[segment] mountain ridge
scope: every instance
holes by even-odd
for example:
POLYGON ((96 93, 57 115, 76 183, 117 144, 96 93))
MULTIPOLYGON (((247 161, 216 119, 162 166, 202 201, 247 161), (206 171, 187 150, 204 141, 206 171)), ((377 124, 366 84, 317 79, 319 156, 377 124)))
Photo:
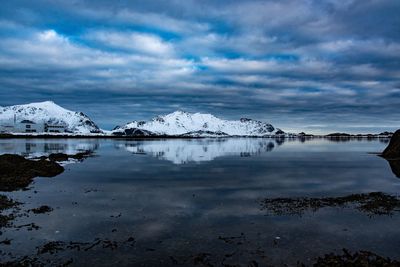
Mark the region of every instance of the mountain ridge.
POLYGON ((154 117, 148 121, 133 121, 121 126, 117 126, 111 132, 115 135, 132 135, 131 133, 138 131, 144 136, 151 135, 179 136, 190 137, 199 137, 240 136, 267 136, 284 135, 284 132, 268 123, 247 118, 242 118, 238 120, 227 120, 221 119, 211 114, 203 113, 191 113, 179 110, 171 113, 154 117))
POLYGON ((2 132, 17 133, 38 133, 55 134, 47 130, 51 125, 63 127, 60 133, 84 135, 97 134, 120 136, 157 137, 157 136, 186 137, 216 137, 245 136, 254 137, 283 136, 287 134, 278 128, 275 128, 272 124, 247 118, 241 118, 237 120, 226 120, 207 113, 190 113, 182 110, 178 110, 168 114, 158 115, 147 121, 132 121, 121 126, 115 127, 112 131, 101 130, 88 116, 81 112, 72 111, 64 108, 51 101, 44 101, 27 104, 8 106, 0 106, 0 127, 2 132), (32 128, 25 127, 24 123, 28 123, 37 128, 35 131, 27 130, 32 128))
POLYGON ((1 107, 0 105, 0 123, 9 124, 15 120, 19 123, 24 120, 28 120, 38 124, 38 123, 47 124, 60 125, 64 126, 67 132, 84 134, 97 133, 102 133, 100 129, 88 116, 81 112, 77 112, 66 109, 58 105, 52 101, 44 101, 42 102, 37 102, 26 104, 1 107))

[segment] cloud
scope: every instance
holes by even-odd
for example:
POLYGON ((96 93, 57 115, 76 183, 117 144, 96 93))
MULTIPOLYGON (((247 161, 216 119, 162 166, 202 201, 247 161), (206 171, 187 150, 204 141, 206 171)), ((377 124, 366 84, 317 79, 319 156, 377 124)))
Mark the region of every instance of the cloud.
POLYGON ((280 1, 234 0, 212 1, 162 1, 152 0, 144 2, 120 1, 111 4, 107 1, 38 1, 33 5, 30 0, 3 3, 0 15, 0 106, 51 98, 72 109, 85 111, 93 114, 102 127, 111 128, 115 121, 150 118, 158 113, 180 108, 192 111, 211 112, 226 118, 251 117, 272 122, 282 128, 299 128, 306 125, 323 125, 327 119, 336 127, 370 123, 372 128, 396 124, 397 103, 400 99, 400 35, 399 2, 394 0, 299 1, 289 0, 280 1))
POLYGON ((130 51, 152 55, 164 57, 170 56, 174 53, 174 49, 171 43, 166 42, 156 35, 133 32, 118 32, 98 31, 88 33, 87 38, 91 40, 99 42, 103 45, 130 51))

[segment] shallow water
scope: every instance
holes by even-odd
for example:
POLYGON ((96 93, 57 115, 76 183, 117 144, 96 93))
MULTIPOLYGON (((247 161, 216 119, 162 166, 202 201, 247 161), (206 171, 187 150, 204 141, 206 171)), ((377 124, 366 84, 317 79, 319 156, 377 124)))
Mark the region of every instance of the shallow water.
POLYGON ((70 154, 91 150, 95 155, 79 163, 68 164, 64 173, 54 178, 36 178, 29 190, 5 194, 23 203, 22 211, 47 204, 55 210, 49 213, 17 217, 14 226, 35 223, 41 229, 28 231, 28 227, 2 229, 0 240, 11 239, 11 245, 0 244, 3 261, 37 254, 39 247, 50 241, 95 242, 96 238, 117 242, 118 248, 96 244, 85 251, 69 248, 53 254, 45 253, 38 256, 56 263, 71 259, 73 265, 93 264, 102 265, 185 265, 209 263, 213 265, 240 264, 245 266, 254 261, 261 265, 295 265, 298 261, 308 264, 313 263, 316 257, 345 248, 351 251, 366 250, 388 257, 400 260, 400 212, 395 210, 391 215, 377 215, 364 213, 351 207, 329 207, 300 214, 274 215, 262 208, 261 201, 266 198, 293 197, 336 197, 359 193, 382 192, 397 196, 400 191, 400 179, 393 173, 387 161, 371 153, 382 151, 387 144, 381 140, 335 142, 324 139, 279 141, 272 139, 231 139, 110 140, 94 139, 0 139, 0 154, 15 153, 32 158, 57 152, 70 154), (130 237, 134 237, 134 242, 125 242, 130 237))

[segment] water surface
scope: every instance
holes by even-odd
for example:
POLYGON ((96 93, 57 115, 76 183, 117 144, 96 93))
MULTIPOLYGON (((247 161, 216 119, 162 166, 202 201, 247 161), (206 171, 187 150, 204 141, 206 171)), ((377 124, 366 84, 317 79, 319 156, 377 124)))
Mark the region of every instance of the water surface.
POLYGON ((381 140, 354 140, 343 142, 335 142, 324 139, 313 139, 308 141, 249 138, 241 139, 225 139, 111 140, 103 139, 0 139, 0 154, 15 153, 33 157, 59 152, 71 154, 83 151, 92 151, 94 156, 80 163, 68 164, 64 173, 54 178, 36 178, 30 190, 7 193, 10 197, 24 203, 21 209, 26 210, 43 205, 50 205, 54 210, 49 213, 18 217, 14 223, 18 226, 34 222, 40 229, 30 231, 27 227, 2 229, 1 239, 11 239, 11 245, 0 245, 4 260, 35 255, 43 244, 52 241, 92 243, 99 239, 117 243, 118 247, 106 247, 103 243, 87 250, 66 249, 53 254, 45 253, 39 257, 55 262, 71 258, 73 265, 93 264, 102 265, 188 265, 197 263, 219 265, 236 263, 245 266, 254 261, 261 265, 294 265, 299 261, 309 265, 319 256, 345 248, 352 251, 365 250, 400 260, 400 214, 396 210, 390 215, 371 215, 350 207, 329 207, 300 214, 273 215, 261 207, 264 198, 317 197, 338 197, 358 193, 382 192, 397 196, 400 191, 400 179, 393 174, 387 161, 369 152, 382 151, 387 144, 381 140), (134 242, 124 242, 132 237, 134 242))

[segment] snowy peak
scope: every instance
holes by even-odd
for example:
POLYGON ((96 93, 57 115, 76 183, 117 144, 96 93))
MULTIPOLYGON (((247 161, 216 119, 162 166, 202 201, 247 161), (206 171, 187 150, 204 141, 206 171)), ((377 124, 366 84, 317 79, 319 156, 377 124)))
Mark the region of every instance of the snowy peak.
POLYGON ((210 114, 196 113, 190 113, 183 111, 175 111, 175 112, 165 115, 155 117, 149 121, 134 121, 121 127, 118 127, 112 132, 117 135, 129 135, 137 130, 146 131, 147 136, 148 135, 196 136, 271 136, 279 134, 285 134, 280 130, 274 128, 271 124, 246 118, 235 121, 224 120, 216 117, 210 114))
MULTIPOLYGON (((68 132, 84 134, 95 133, 100 133, 101 131, 97 125, 87 116, 81 112, 76 112, 68 110, 58 105, 51 101, 40 102, 27 104, 4 107, 0 107, 0 125, 4 125, 17 124, 23 121, 29 121, 39 125, 47 124, 61 126, 68 132)), ((18 133, 19 129, 16 125, 14 131, 18 133)), ((37 132, 44 131, 42 126, 37 132)))

